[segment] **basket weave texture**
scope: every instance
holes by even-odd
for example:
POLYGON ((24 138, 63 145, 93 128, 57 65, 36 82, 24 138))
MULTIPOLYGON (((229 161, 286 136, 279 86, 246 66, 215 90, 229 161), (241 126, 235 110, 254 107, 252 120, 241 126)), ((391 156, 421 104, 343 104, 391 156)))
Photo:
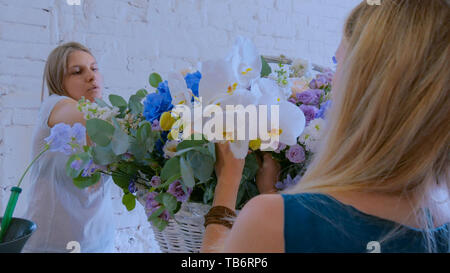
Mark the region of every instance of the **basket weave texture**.
MULTIPOLYGON (((204 215, 207 214, 211 206, 199 203, 189 202, 184 202, 175 216, 175 220, 171 219, 165 229, 162 231, 152 225, 152 229, 160 249, 164 253, 198 253, 200 250, 205 230, 204 225, 204 215)), ((138 196, 138 201, 145 207, 145 196, 138 196)))

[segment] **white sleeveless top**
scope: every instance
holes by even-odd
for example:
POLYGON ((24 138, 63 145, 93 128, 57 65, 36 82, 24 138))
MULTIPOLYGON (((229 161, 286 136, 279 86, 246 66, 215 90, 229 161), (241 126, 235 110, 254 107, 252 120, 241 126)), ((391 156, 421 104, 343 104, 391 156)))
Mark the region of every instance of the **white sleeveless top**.
MULTIPOLYGON (((111 189, 112 181, 102 177, 100 187, 96 189, 79 189, 73 183, 71 178, 66 175, 65 166, 69 156, 59 152, 46 151, 33 165, 30 171, 30 180, 28 185, 23 188, 29 194, 28 199, 29 203, 24 216, 37 224, 37 229, 24 247, 24 252, 72 252, 65 248, 69 242, 74 241, 79 243, 81 252, 114 252, 115 233, 111 189)), ((53 95, 45 99, 41 107, 37 124, 33 132, 32 145, 32 159, 41 152, 46 144, 44 139, 50 135, 50 129, 48 125, 48 118, 55 105, 62 99, 69 99, 64 96, 53 95)))

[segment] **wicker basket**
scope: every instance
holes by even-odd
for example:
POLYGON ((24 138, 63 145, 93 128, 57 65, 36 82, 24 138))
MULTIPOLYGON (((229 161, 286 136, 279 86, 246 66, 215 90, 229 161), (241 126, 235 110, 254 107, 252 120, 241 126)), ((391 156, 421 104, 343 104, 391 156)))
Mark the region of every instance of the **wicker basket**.
POLYGON ((169 222, 168 226, 161 232, 157 227, 152 226, 156 241, 157 241, 161 251, 165 253, 198 253, 201 246, 205 229, 203 225, 204 223, 204 216, 209 210, 211 206, 198 203, 187 202, 182 204, 180 211, 175 216, 176 222, 172 218, 169 222))

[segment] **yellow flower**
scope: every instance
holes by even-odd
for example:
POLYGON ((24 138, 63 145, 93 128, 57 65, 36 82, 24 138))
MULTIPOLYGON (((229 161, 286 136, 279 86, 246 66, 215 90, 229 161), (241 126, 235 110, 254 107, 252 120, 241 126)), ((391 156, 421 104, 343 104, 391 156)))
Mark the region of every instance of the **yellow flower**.
POLYGON ((259 138, 255 140, 251 140, 249 144, 249 147, 253 150, 258 150, 261 146, 261 141, 259 138))
POLYGON ((161 126, 162 130, 167 131, 171 130, 172 126, 175 122, 175 120, 172 116, 170 112, 166 112, 164 113, 163 113, 160 119, 160 128, 161 126))

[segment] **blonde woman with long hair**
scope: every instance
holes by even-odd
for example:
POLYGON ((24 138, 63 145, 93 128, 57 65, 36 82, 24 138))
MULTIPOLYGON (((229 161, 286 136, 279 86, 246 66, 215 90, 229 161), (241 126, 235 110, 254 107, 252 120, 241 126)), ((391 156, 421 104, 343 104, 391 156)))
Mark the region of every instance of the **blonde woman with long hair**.
MULTIPOLYGON (((281 194, 263 194, 253 199, 243 208, 229 231, 228 227, 233 223, 226 216, 232 216, 244 162, 233 158, 227 145, 218 145, 218 159, 216 166, 219 176, 214 205, 228 208, 210 215, 201 251, 253 252, 449 252, 450 202, 449 194, 450 86, 450 5, 448 0, 383 0, 380 5, 368 5, 365 0, 353 10, 346 22, 342 41, 336 54, 338 65, 333 85, 333 105, 327 116, 327 132, 322 148, 315 156, 307 172, 297 186, 281 194)), ((277 177, 277 165, 266 155, 259 184, 273 185, 277 177)))
MULTIPOLYGON (((70 177, 66 175, 65 166, 69 156, 59 152, 52 152, 48 151, 32 166, 30 178, 29 202, 26 212, 26 217, 37 224, 36 232, 25 245, 24 252, 69 252, 75 245, 75 251, 86 252, 113 252, 115 236, 111 189, 111 183, 106 183, 102 181, 88 189, 83 190, 76 187, 70 177)), ((86 124, 83 114, 77 108, 77 101, 83 97, 93 102, 102 96, 102 78, 95 58, 88 48, 76 42, 71 42, 59 46, 51 52, 47 60, 44 73, 44 80, 47 84, 49 96, 42 102, 36 127, 33 134, 32 147, 32 158, 42 150, 45 143, 44 139, 50 135, 51 128, 57 124, 62 123, 72 125, 76 123, 86 124)), ((90 144, 88 136, 85 143, 90 144)))

